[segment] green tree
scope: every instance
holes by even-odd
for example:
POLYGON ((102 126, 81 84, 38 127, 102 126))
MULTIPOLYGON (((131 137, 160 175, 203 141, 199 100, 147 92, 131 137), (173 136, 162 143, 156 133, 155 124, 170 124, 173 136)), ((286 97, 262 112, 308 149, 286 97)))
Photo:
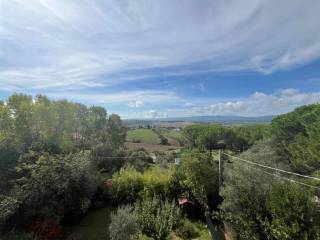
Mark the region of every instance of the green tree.
POLYGON ((15 188, 13 189, 11 199, 13 199, 10 204, 5 199, 0 204, 1 208, 14 209, 19 209, 19 211, 12 211, 4 217, 7 218, 14 217, 18 225, 33 219, 60 219, 66 216, 72 216, 77 217, 86 210, 88 202, 94 190, 91 179, 88 154, 84 153, 72 154, 65 156, 51 156, 46 153, 41 154, 30 152, 22 157, 17 167, 20 177, 16 182, 15 188))
POLYGON ((197 201, 208 211, 210 204, 213 208, 219 201, 219 197, 218 193, 219 189, 218 182, 219 184, 218 175, 218 168, 217 164, 213 161, 211 155, 207 152, 194 151, 190 151, 183 154, 182 158, 181 163, 178 168, 172 179, 172 186, 179 195, 184 195, 184 196, 197 201))
POLYGON ((294 240, 320 239, 320 222, 319 205, 314 200, 315 192, 298 185, 285 182, 283 183, 274 184, 266 202, 269 215, 269 222, 270 234, 273 239, 294 240))
POLYGON ((278 154, 284 158, 289 160, 291 165, 295 171, 307 174, 311 174, 320 168, 320 144, 318 140, 320 137, 320 104, 314 104, 297 108, 296 110, 290 113, 278 116, 272 120, 272 133, 274 137, 274 145, 278 150, 278 154))
POLYGON ((126 138, 126 129, 123 124, 119 116, 115 114, 111 114, 113 115, 110 115, 108 121, 108 125, 107 130, 110 137, 110 141, 114 148, 118 148, 122 146, 123 146, 124 143, 126 138))

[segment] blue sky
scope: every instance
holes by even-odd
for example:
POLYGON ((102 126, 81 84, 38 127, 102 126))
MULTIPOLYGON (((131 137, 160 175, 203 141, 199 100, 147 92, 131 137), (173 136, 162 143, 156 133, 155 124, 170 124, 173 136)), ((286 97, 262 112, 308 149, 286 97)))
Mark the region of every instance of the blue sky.
POLYGON ((320 102, 320 0, 285 0, 281 1, 271 0, 260 1, 252 0, 241 1, 231 0, 163 0, 159 1, 139 0, 91 0, 0 0, 0 99, 5 100, 7 96, 15 92, 35 95, 39 93, 48 95, 52 99, 67 99, 90 105, 104 106, 110 112, 119 114, 125 118, 151 118, 184 116, 219 115, 257 116, 278 114, 288 112, 301 105, 320 102))

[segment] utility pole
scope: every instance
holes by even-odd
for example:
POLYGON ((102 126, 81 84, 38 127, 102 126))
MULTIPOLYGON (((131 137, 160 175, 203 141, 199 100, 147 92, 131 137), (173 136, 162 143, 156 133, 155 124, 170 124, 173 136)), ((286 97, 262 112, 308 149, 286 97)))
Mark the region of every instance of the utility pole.
POLYGON ((219 149, 219 190, 222 186, 224 181, 224 161, 222 155, 222 151, 223 150, 219 149))

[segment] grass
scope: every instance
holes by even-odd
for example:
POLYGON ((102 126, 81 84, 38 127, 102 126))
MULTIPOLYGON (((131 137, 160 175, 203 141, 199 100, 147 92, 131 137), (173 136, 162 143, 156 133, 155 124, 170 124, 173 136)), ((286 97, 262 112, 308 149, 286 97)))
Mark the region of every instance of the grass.
POLYGON ((157 134, 150 129, 138 129, 134 130, 131 130, 127 132, 127 141, 131 141, 130 142, 138 140, 139 141, 142 143, 158 144, 160 141, 160 140, 157 134))
POLYGON ((174 139, 179 140, 183 137, 182 136, 180 132, 174 131, 167 131, 163 133, 163 136, 174 139))
POLYGON ((109 208, 101 208, 103 209, 92 210, 81 220, 79 224, 71 229, 71 233, 70 237, 67 239, 73 239, 72 236, 75 239, 86 240, 90 239, 91 240, 102 240, 100 239, 108 240, 109 238, 108 228, 110 221, 110 214, 112 210, 109 208))

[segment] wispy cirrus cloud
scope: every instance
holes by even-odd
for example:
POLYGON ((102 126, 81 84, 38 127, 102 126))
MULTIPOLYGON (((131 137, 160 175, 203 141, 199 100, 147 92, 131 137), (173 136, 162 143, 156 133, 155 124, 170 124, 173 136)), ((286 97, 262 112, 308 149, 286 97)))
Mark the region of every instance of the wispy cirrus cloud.
POLYGON ((113 85, 123 81, 157 76, 157 71, 146 74, 145 69, 165 69, 161 74, 171 75, 188 74, 205 71, 227 71, 250 70, 267 73, 302 65, 320 57, 320 23, 318 16, 320 9, 320 2, 315 0, 305 1, 296 0, 274 1, 261 1, 249 0, 245 2, 233 1, 197 1, 189 0, 182 2, 177 0, 151 1, 146 0, 132 1, 127 0, 93 1, 76 0, 70 1, 59 0, 55 1, 47 0, 17 0, 8 1, 0 0, 0 89, 20 89, 26 91, 67 87, 75 89, 113 85), (179 66, 179 70, 171 69, 179 66))
MULTIPOLYGON (((0 0, 0 94, 5 91, 4 97, 12 92, 43 93, 54 99, 66 98, 88 104, 108 105, 115 112, 120 111, 122 115, 153 117, 193 115, 266 115, 287 112, 298 106, 320 101, 318 74, 301 74, 301 82, 310 87, 296 86, 302 90, 291 89, 290 75, 285 84, 275 86, 271 82, 266 88, 252 87, 247 91, 237 83, 232 85, 211 76, 221 73, 257 72, 262 78, 278 71, 292 69, 320 58, 320 23, 319 18, 320 2, 316 0, 305 1, 297 0, 264 0, 260 1, 252 0, 242 1, 206 0, 202 1, 188 0, 182 2, 178 0, 149 1, 111 0, 105 1, 66 0, 0 0), (223 90, 224 86, 238 89, 232 93, 223 90), (211 84, 219 84, 223 87, 213 88, 211 84), (210 73, 208 78, 200 76, 204 73, 210 73), (257 89, 261 89, 257 93, 247 96, 257 89), (274 91, 278 87, 286 89, 274 91), (188 82, 190 89, 184 87, 188 82)), ((274 82, 283 80, 280 76, 279 79, 266 79, 274 82)))
POLYGON ((69 99, 75 101, 86 102, 90 104, 104 104, 121 103, 128 106, 128 103, 136 108, 141 107, 146 103, 153 103, 162 104, 169 103, 173 101, 180 101, 180 99, 174 92, 164 91, 154 91, 146 90, 144 91, 125 91, 113 93, 100 93, 92 92, 90 93, 86 92, 82 93, 76 92, 74 93, 66 91, 67 92, 50 92, 44 93, 48 96, 54 99, 69 99))

